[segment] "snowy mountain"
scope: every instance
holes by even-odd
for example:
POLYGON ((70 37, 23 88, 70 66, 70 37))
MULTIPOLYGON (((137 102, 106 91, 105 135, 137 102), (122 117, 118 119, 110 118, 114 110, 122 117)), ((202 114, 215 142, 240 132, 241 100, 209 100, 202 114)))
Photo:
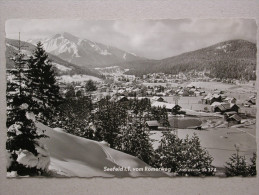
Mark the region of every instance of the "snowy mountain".
POLYGON ((28 42, 35 45, 38 41, 42 42, 46 51, 59 57, 62 59, 80 66, 95 67, 101 67, 109 65, 113 65, 118 63, 129 62, 140 60, 144 59, 133 54, 110 46, 95 42, 85 39, 81 39, 71 34, 67 33, 63 33, 61 34, 57 34, 47 38, 39 40, 40 39, 34 40, 28 40, 28 42))
MULTIPOLYGON (((96 77, 100 76, 97 71, 93 70, 88 69, 90 68, 85 67, 81 67, 79 66, 66 61, 52 54, 48 53, 49 59, 51 60, 54 67, 58 75, 73 75, 78 74, 95 76, 96 77)), ((18 40, 6 39, 6 59, 7 63, 6 64, 7 68, 11 68, 15 65, 11 59, 10 61, 10 57, 14 55, 14 53, 18 52, 18 48, 19 42, 18 40)), ((29 43, 21 41, 21 52, 28 56, 32 55, 33 50, 37 47, 29 43)))

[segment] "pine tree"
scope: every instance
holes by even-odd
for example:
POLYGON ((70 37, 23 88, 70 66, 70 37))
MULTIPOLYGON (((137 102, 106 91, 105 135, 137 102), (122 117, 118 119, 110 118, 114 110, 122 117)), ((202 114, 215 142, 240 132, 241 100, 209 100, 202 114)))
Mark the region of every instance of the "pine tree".
POLYGON ((97 89, 97 88, 93 81, 92 80, 88 80, 85 85, 85 89, 87 92, 96 91, 97 89))
POLYGON ((200 142, 198 136, 194 135, 191 139, 187 136, 184 140, 179 138, 174 134, 170 132, 164 132, 159 147, 156 151, 156 166, 158 167, 171 168, 171 171, 176 173, 179 175, 189 175, 194 176, 205 175, 209 176, 214 174, 214 168, 211 164, 213 159, 206 150, 201 147, 200 142))
POLYGON ((253 153, 253 157, 250 159, 251 163, 248 168, 249 174, 249 176, 256 176, 257 172, 256 174, 256 153, 253 153))
POLYGON ((156 120, 162 125, 166 127, 170 127, 170 124, 168 120, 168 115, 167 111, 165 107, 157 107, 159 108, 152 107, 150 110, 152 115, 151 120, 156 120))
POLYGON ((237 148, 237 152, 230 157, 228 162, 226 162, 225 171, 226 176, 230 177, 231 176, 255 176, 256 174, 256 153, 253 153, 253 157, 250 159, 251 163, 252 164, 247 164, 246 157, 244 156, 239 155, 239 152, 237 148))
POLYGON ((13 69, 9 70, 7 81, 7 125, 8 127, 12 124, 18 119, 19 115, 16 114, 16 112, 12 112, 24 103, 30 103, 29 95, 28 80, 28 69, 26 65, 26 60, 24 59, 25 55, 20 52, 19 53, 15 53, 13 58, 11 58, 14 62, 15 66, 13 69))
POLYGON ((123 134, 121 137, 121 146, 120 150, 124 152, 132 155, 137 157, 145 162, 150 165, 154 164, 153 163, 154 149, 153 151, 152 143, 147 130, 144 124, 143 125, 140 121, 136 121, 131 124, 130 124, 124 129, 123 134))
POLYGON ((40 166, 36 163, 32 164, 25 162, 25 159, 32 158, 38 159, 38 163, 39 162, 41 155, 37 149, 40 148, 45 151, 44 147, 40 146, 38 139, 46 136, 38 132, 34 123, 33 115, 30 111, 30 105, 32 104, 32 100, 30 94, 30 85, 29 87, 30 80, 28 76, 28 69, 26 60, 24 55, 20 51, 11 59, 14 61, 15 67, 9 71, 7 84, 7 120, 6 124, 8 129, 7 134, 6 148, 9 155, 8 158, 7 172, 15 171, 19 175, 37 175, 43 173, 48 165, 48 156, 46 156, 44 167, 40 166))
POLYGON ((121 126, 125 126, 127 117, 127 114, 125 105, 114 102, 110 102, 108 98, 103 98, 98 104, 98 110, 95 114, 95 121, 94 121, 99 133, 103 138, 103 139, 109 143, 111 148, 115 148, 116 150, 117 145, 116 143, 121 130, 121 126))
POLYGON ((160 111, 160 116, 161 116, 159 121, 161 125, 163 125, 165 127, 170 127, 170 124, 168 120, 168 115, 167 111, 165 107, 163 107, 160 111))
POLYGON ((227 167, 226 165, 225 167, 226 169, 225 172, 226 176, 248 176, 248 170, 245 156, 240 156, 237 152, 230 157, 229 162, 226 162, 227 167))
POLYGON ((34 103, 34 106, 32 106, 33 112, 39 116, 42 115, 42 117, 46 119, 50 119, 53 115, 61 101, 61 96, 59 92, 59 87, 56 82, 55 73, 52 67, 52 65, 48 58, 47 54, 43 48, 43 46, 40 41, 36 47, 35 51, 28 61, 28 66, 30 70, 28 75, 31 80, 30 86, 32 99, 34 103))

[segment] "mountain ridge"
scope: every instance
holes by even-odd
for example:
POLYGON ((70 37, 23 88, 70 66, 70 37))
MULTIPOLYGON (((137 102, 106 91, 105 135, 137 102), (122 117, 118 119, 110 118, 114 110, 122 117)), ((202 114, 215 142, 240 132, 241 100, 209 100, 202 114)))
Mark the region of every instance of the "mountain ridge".
MULTIPOLYGON (((80 74, 84 74, 93 76, 100 77, 100 76, 97 71, 91 70, 86 67, 81 67, 66 61, 54 55, 47 52, 49 58, 53 64, 55 70, 58 75, 69 74, 69 75, 80 74)), ((18 51, 19 41, 20 40, 10 39, 6 38, 6 69, 11 68, 14 66, 14 62, 8 58, 11 56, 16 52, 18 51)), ((22 41, 20 41, 21 46, 21 50, 24 54, 29 55, 31 55, 36 46, 33 45, 29 43, 22 41)))
MULTIPOLYGON (((77 66, 78 70, 90 71, 90 75, 96 76, 96 74, 102 74, 102 72, 96 69, 112 66, 112 67, 116 66, 123 70, 129 69, 124 74, 133 74, 137 76, 141 76, 145 74, 162 72, 168 74, 177 74, 181 72, 186 73, 196 71, 201 71, 206 72, 207 76, 224 79, 225 78, 237 79, 256 80, 256 53, 257 51, 256 44, 245 40, 237 39, 235 40, 224 41, 210 46, 178 55, 159 60, 146 59, 141 57, 132 61, 116 62, 109 64, 111 62, 107 60, 105 64, 97 65, 77 66)), ((62 34, 57 34, 50 37, 50 40, 63 36, 67 37, 75 42, 82 42, 83 40, 68 33, 64 33, 62 34)), ((103 47, 99 50, 98 49, 102 44, 97 43, 97 50, 101 51, 108 55, 109 51, 103 49, 111 47, 109 46, 103 47)), ((94 42, 87 40, 83 43, 91 47, 96 46, 94 42)), ((60 49, 65 51, 73 48, 61 48, 60 49)), ((93 54, 92 58, 97 58, 99 57, 93 54)), ((76 54, 77 50, 73 50, 75 56, 76 54)), ((87 59, 91 53, 85 57, 87 59)), ((78 51, 78 55, 82 54, 78 51)), ((62 57, 56 57, 59 59, 62 57)))
POLYGON ((71 34, 66 32, 62 33, 59 33, 43 39, 38 39, 34 41, 33 40, 29 40, 30 43, 35 44, 39 41, 41 41, 46 51, 59 57, 62 59, 80 66, 84 66, 89 68, 102 67, 106 66, 110 64, 135 61, 136 60, 140 60, 145 59, 129 52, 124 51, 115 47, 92 41, 86 39, 82 39, 71 34))

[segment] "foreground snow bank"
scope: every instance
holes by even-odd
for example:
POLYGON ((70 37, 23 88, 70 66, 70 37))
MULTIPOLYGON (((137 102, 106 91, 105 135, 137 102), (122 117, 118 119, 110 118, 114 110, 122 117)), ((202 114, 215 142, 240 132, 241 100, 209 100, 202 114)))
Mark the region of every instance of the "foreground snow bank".
POLYGON ((16 171, 10 171, 12 172, 7 172, 7 177, 18 177, 18 175, 16 171))
POLYGON ((64 132, 59 129, 53 129, 46 126, 40 123, 36 123, 37 127, 42 130, 46 130, 46 135, 50 137, 41 139, 41 143, 46 145, 50 154, 51 163, 50 164, 49 169, 52 173, 53 176, 76 177, 92 177, 96 176, 109 177, 128 177, 145 176, 156 177, 167 176, 167 174, 163 172, 159 171, 146 171, 144 167, 150 167, 145 163, 137 158, 119 151, 110 148, 107 144, 94 141, 68 134, 64 132), (145 171, 134 171, 133 168, 141 168, 145 171), (120 169, 117 168, 131 168, 129 169, 120 169), (106 171, 111 169, 116 171, 106 171))
POLYGON ((16 152, 17 156, 17 161, 18 163, 23 165, 26 167, 31 167, 29 168, 35 167, 38 169, 47 170, 49 170, 48 169, 50 162, 50 158, 49 153, 46 148, 42 145, 41 146, 35 145, 35 149, 37 150, 38 154, 37 156, 27 150, 20 150, 16 152))

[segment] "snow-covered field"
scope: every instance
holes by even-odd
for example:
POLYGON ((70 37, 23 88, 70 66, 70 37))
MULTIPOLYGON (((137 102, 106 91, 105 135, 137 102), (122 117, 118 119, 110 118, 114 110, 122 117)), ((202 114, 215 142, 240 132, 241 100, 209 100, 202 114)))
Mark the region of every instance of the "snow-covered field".
POLYGON ((52 176, 69 177, 126 177, 149 176, 155 177, 168 176, 164 172, 148 171, 104 171, 105 167, 110 168, 119 168, 123 167, 138 168, 142 168, 149 167, 147 164, 137 158, 119 151, 109 148, 107 144, 94 141, 68 134, 57 128, 52 129, 40 123, 37 123, 36 126, 42 130, 46 130, 46 134, 50 138, 45 138, 40 141, 46 145, 50 153, 50 158, 51 160, 49 169, 52 176))
POLYGON ((72 70, 72 69, 63 65, 53 62, 52 61, 52 65, 53 65, 58 69, 61 71, 65 72, 68 71, 72 70))
POLYGON ((190 85, 195 85, 193 86, 200 87, 205 89, 218 90, 225 90, 230 88, 234 86, 233 84, 229 84, 220 82, 191 82, 190 85))
POLYGON ((103 81, 99 78, 93 76, 87 75, 72 75, 74 76, 67 75, 63 75, 59 77, 58 77, 61 82, 69 83, 74 82, 83 82, 89 80, 91 80, 100 82, 103 81))
MULTIPOLYGON (((180 138, 184 138, 188 135, 191 136, 195 133, 197 134, 201 142, 201 146, 205 148, 214 159, 212 164, 217 167, 223 168, 226 164, 225 163, 229 161, 229 157, 236 152, 235 145, 238 146, 240 155, 245 155, 248 163, 254 152, 256 152, 256 148, 255 125, 251 125, 244 127, 238 128, 234 126, 230 128, 211 128, 204 130, 180 129, 177 130, 177 134, 180 138)), ((162 132, 160 131, 152 131, 152 135, 149 137, 157 141, 153 142, 153 147, 156 148, 159 146, 159 141, 161 140, 162 132)))
MULTIPOLYGON (((95 70, 97 70, 100 74, 105 75, 118 76, 122 76, 125 72, 129 70, 130 69, 125 69, 118 66, 108 66, 110 67, 95 68, 95 70)), ((126 76, 128 75, 123 75, 126 76)))
POLYGON ((246 92, 250 92, 257 91, 254 89, 256 89, 254 85, 253 87, 253 82, 248 83, 244 84, 234 85, 236 84, 231 84, 219 82, 212 81, 214 82, 191 82, 190 85, 193 85, 197 87, 201 87, 201 88, 206 90, 207 91, 220 90, 228 92, 229 91, 233 92, 236 91, 245 93, 246 92))

